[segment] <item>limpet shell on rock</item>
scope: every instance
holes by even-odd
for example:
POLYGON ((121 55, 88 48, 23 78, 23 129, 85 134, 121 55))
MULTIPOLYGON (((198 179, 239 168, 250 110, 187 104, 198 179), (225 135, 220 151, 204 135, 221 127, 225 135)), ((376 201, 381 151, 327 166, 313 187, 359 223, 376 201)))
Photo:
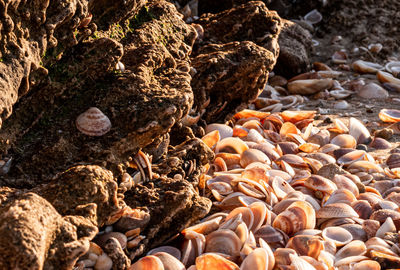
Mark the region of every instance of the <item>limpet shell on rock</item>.
POLYGON ((91 107, 86 111, 78 116, 76 120, 76 126, 79 131, 86 135, 91 136, 101 136, 106 134, 111 128, 111 123, 108 117, 96 107, 91 107))

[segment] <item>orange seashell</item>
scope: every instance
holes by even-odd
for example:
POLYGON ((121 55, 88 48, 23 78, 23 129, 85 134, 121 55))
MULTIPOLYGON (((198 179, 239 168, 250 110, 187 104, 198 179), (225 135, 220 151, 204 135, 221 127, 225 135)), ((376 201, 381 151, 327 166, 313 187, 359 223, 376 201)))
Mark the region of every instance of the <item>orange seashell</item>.
POLYGON ((225 254, 234 258, 238 256, 242 245, 241 241, 237 235, 231 230, 227 229, 220 229, 213 232, 206 236, 206 242, 205 253, 213 252, 225 254))
POLYGON ((379 118, 384 122, 392 123, 399 122, 400 122, 400 110, 390 109, 382 109, 379 114, 379 118))
POLYGON ((309 256, 317 259, 320 253, 320 251, 324 249, 324 245, 322 240, 319 236, 307 235, 297 235, 291 238, 290 238, 286 246, 287 248, 291 248, 297 252, 300 256, 309 256))
POLYGON ((96 107, 91 107, 86 111, 78 116, 76 120, 76 126, 79 131, 86 135, 91 136, 102 136, 109 132, 111 128, 111 123, 108 117, 96 107))
POLYGON ((255 117, 261 120, 265 118, 271 114, 272 113, 267 112, 263 112, 252 110, 246 109, 242 111, 235 114, 233 118, 237 120, 243 118, 255 117))
POLYGON ((282 117, 284 121, 294 123, 294 124, 300 121, 308 119, 312 119, 315 117, 316 113, 316 111, 284 111, 281 113, 281 117, 282 117))
POLYGON ((162 262, 158 257, 151 255, 150 255, 142 258, 135 263, 131 265, 128 269, 129 270, 164 270, 164 267, 162 262))
POLYGON ((308 229, 314 229, 316 221, 315 216, 315 211, 313 207, 307 202, 303 201, 299 201, 292 204, 283 212, 278 215, 273 222, 273 227, 277 228, 289 235, 292 235, 297 232, 301 230, 308 229))
POLYGON ((340 134, 332 139, 331 142, 331 143, 339 146, 342 148, 355 148, 357 144, 357 143, 356 139, 352 136, 347 134, 340 134))
POLYGON ((212 131, 201 138, 204 143, 210 148, 213 149, 213 148, 220 139, 220 135, 218 130, 213 130, 215 131, 212 131))
POLYGON ((290 134, 298 134, 299 132, 299 131, 295 125, 293 123, 289 122, 285 122, 282 126, 280 130, 280 134, 281 136, 290 134))
POLYGON ((236 264, 225 258, 220 255, 213 253, 205 253, 196 258, 196 269, 199 270, 210 270, 214 269, 223 270, 239 270, 239 268, 236 264))
POLYGON ((215 149, 215 153, 225 153, 242 154, 245 150, 249 149, 249 148, 245 142, 238 138, 230 137, 228 138, 222 139, 222 140, 218 142, 215 149))

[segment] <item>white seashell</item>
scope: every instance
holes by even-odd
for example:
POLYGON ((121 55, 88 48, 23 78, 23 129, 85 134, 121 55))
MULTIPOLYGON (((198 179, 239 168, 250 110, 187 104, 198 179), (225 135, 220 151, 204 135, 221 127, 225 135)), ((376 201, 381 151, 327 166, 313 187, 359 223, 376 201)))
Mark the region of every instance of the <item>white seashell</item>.
POLYGON ((119 71, 124 72, 125 71, 125 67, 123 63, 119 61, 118 61, 116 65, 116 70, 121 70, 119 71))
POLYGON ((338 90, 333 90, 328 93, 333 97, 337 99, 343 99, 350 96, 350 95, 354 93, 354 92, 348 90, 342 89, 338 90))
POLYGON ((340 101, 336 102, 335 101, 334 107, 335 109, 344 110, 349 108, 350 106, 347 101, 343 100, 340 101))
POLYGON ((76 120, 76 126, 79 131, 86 135, 91 136, 101 136, 106 134, 111 128, 111 123, 108 117, 96 107, 91 107, 86 111, 78 116, 76 120))
POLYGON ((380 227, 377 231, 375 236, 383 239, 385 235, 385 233, 390 232, 394 233, 395 231, 396 233, 396 227, 391 217, 388 217, 386 220, 380 227))
POLYGON ((304 16, 304 20, 305 20, 311 24, 316 24, 322 21, 322 14, 315 9, 311 11, 304 16))
POLYGON ((393 75, 397 77, 400 72, 400 61, 392 61, 388 62, 385 66, 386 71, 387 71, 393 75))
POLYGON ((371 139, 371 137, 370 133, 366 127, 358 120, 357 119, 352 117, 349 122, 349 134, 355 138, 358 144, 366 144, 370 143, 371 139))

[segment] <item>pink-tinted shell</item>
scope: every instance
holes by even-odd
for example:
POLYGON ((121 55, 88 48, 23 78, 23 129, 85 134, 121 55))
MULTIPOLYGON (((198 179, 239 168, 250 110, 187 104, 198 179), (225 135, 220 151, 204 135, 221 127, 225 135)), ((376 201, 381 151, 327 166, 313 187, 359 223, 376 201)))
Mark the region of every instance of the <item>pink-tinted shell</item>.
POLYGON ((111 128, 111 123, 108 117, 96 107, 91 107, 86 111, 78 116, 76 120, 76 126, 79 131, 86 135, 91 136, 101 136, 106 134, 111 128))

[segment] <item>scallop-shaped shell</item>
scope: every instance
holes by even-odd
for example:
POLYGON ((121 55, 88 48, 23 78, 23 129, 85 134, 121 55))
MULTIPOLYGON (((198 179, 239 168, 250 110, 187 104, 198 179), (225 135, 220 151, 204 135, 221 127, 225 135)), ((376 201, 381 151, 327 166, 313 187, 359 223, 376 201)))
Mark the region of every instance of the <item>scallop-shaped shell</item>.
POLYGON ((213 269, 224 270, 239 270, 239 267, 233 262, 215 253, 205 253, 196 258, 196 270, 209 270, 213 269))
POLYGON ((316 212, 316 217, 319 218, 334 218, 359 217, 357 213, 354 211, 352 207, 346 204, 342 203, 334 203, 332 204, 326 205, 317 211, 316 212))
POLYGON ((399 122, 400 122, 400 110, 392 109, 382 109, 379 113, 379 118, 384 122, 392 123, 399 122))
POLYGON ((389 93, 384 88, 379 85, 375 83, 369 83, 361 87, 357 94, 361 97, 367 99, 385 99, 389 97, 389 93))
POLYGON ((352 206, 355 211, 356 211, 360 218, 364 219, 368 219, 372 213, 372 208, 368 201, 364 200, 359 200, 354 202, 353 202, 351 206, 352 206))
POLYGON ((308 229, 314 229, 316 220, 315 217, 315 211, 313 207, 307 202, 303 201, 299 201, 289 205, 288 209, 278 215, 275 219, 273 223, 273 227, 277 228, 289 235, 292 235, 297 232, 301 230, 308 229))
POLYGON ((332 79, 309 79, 307 80, 298 80, 289 82, 287 86, 288 90, 291 94, 308 95, 317 93, 324 90, 332 88, 333 84, 333 83, 332 79))
POLYGON ((86 111, 78 116, 76 120, 76 126, 79 131, 86 135, 91 136, 102 136, 109 132, 111 128, 111 123, 108 117, 96 107, 91 107, 86 111))

